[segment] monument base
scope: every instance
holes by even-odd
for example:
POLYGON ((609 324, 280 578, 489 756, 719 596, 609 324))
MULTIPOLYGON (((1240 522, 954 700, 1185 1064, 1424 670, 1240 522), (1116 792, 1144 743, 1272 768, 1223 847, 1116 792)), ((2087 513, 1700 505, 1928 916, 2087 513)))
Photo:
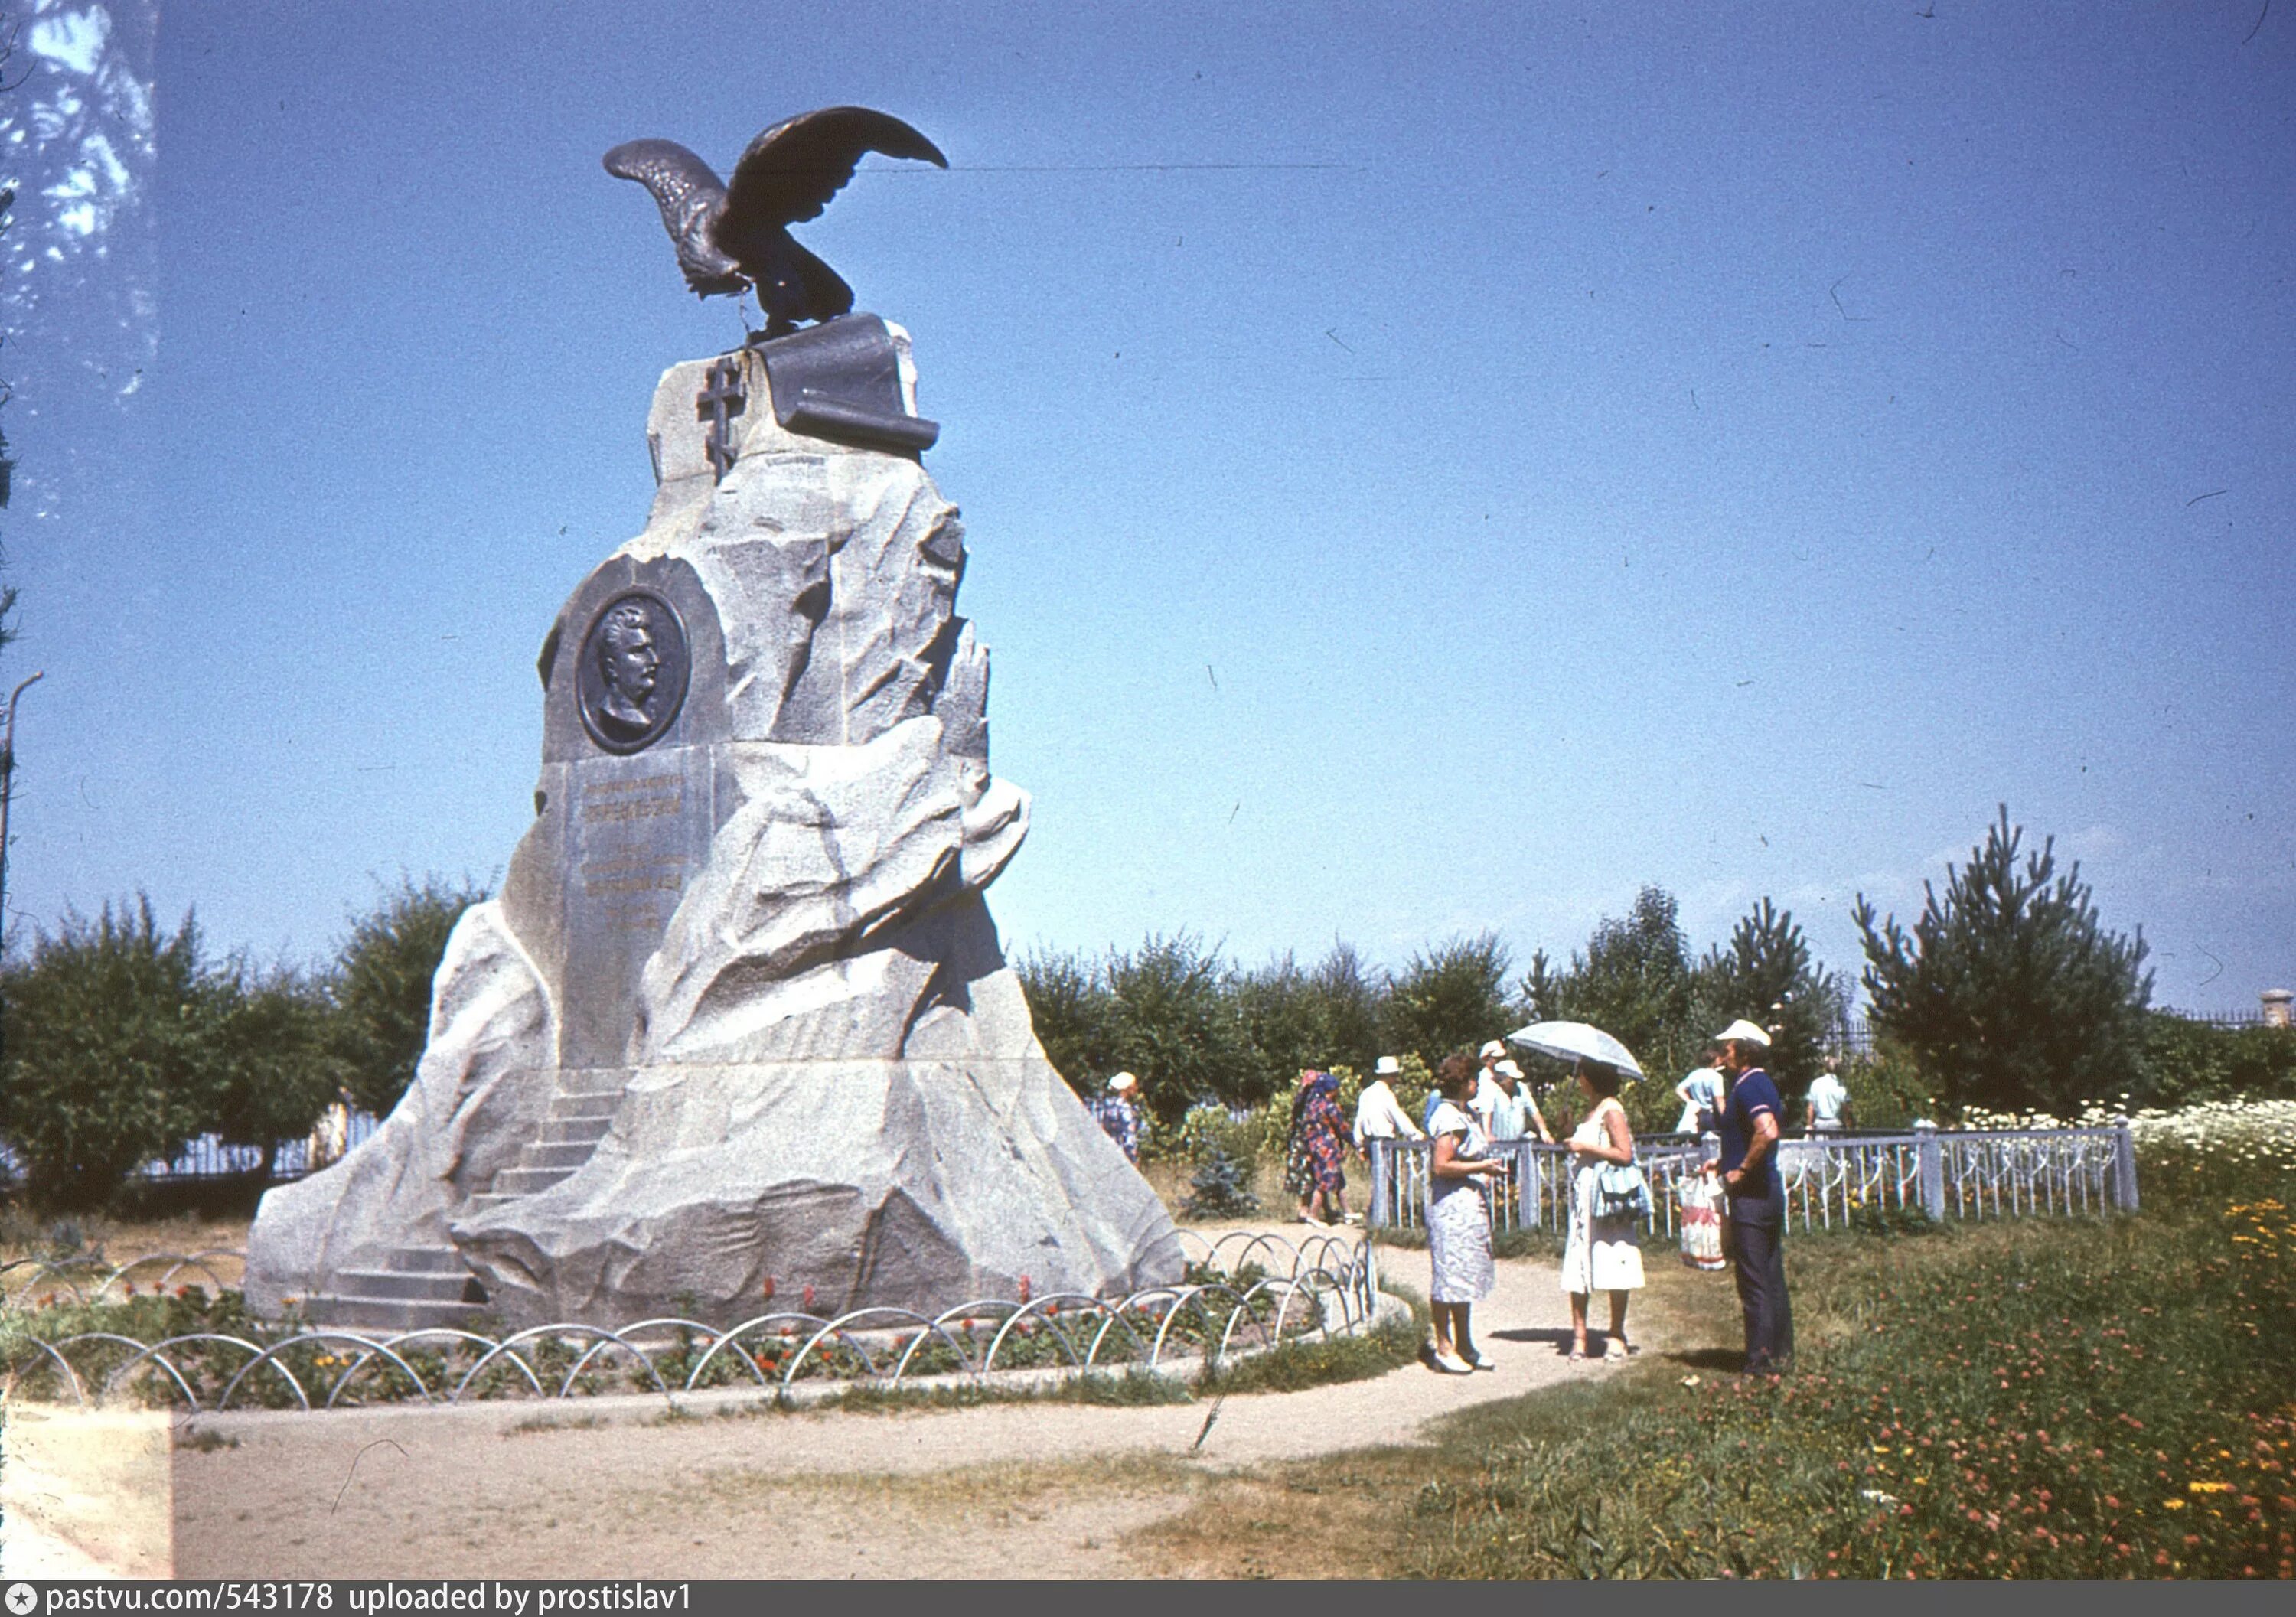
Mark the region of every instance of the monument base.
POLYGON ((545 1190, 480 1209, 454 1221, 450 1235, 506 1326, 682 1315, 725 1323, 781 1308, 831 1316, 868 1306, 934 1312, 970 1300, 1071 1293, 1111 1296, 1177 1277, 1181 1258, 1161 1204, 1043 1060, 947 1062, 862 1061, 646 1070, 625 1088, 612 1131, 576 1173, 545 1190))

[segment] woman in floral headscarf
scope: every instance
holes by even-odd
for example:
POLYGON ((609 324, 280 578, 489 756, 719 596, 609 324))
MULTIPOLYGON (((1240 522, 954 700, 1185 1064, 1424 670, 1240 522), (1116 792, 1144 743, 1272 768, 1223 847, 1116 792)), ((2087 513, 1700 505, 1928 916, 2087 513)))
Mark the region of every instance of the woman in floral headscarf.
POLYGON ((1286 1187, 1300 1197, 1299 1216, 1302 1222, 1321 1226, 1345 1220, 1343 1162, 1349 1129, 1338 1101, 1338 1080, 1330 1073, 1302 1070, 1293 1100, 1286 1157, 1286 1187))

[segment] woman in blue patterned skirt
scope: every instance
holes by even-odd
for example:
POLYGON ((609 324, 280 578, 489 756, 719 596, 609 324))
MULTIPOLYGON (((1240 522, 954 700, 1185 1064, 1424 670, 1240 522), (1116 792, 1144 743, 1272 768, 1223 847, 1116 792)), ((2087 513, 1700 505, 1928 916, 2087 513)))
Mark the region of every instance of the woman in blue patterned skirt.
POLYGON ((1430 1118, 1428 1131, 1432 1145, 1426 1219, 1431 1267, 1431 1303, 1434 1337, 1430 1363, 1439 1372, 1459 1375, 1496 1367, 1473 1343, 1470 1317, 1472 1304, 1488 1294, 1495 1280, 1490 1232, 1489 1181, 1504 1172, 1504 1161, 1488 1156, 1489 1142, 1465 1106, 1478 1081, 1475 1067, 1463 1053, 1445 1057, 1438 1071, 1437 1088, 1443 1098, 1430 1118))

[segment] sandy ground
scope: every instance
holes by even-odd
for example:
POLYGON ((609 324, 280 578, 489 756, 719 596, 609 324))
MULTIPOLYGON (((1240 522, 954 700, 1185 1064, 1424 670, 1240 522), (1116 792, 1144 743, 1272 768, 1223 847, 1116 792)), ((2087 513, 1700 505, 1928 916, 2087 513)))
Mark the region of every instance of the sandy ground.
MULTIPOLYGON (((1550 1260, 1502 1262, 1495 1295, 1477 1311, 1496 1372, 1449 1378, 1412 1366, 1374 1380, 1289 1393, 1229 1397, 1205 1433, 1206 1404, 1128 1408, 1041 1405, 890 1415, 778 1413, 664 1419, 659 1400, 209 1417, 173 1453, 172 1559, 178 1576, 1109 1577, 1153 1572, 1152 1552, 1126 1538, 1184 1509, 1209 1475, 1371 1446, 1419 1442, 1431 1418, 1565 1379, 1609 1374, 1603 1365, 1567 1363, 1568 1310, 1550 1260)), ((1424 1287, 1423 1255, 1385 1251, 1389 1274, 1424 1287)), ((1668 1348, 1663 1312, 1649 1310, 1637 1339, 1668 1348)))
POLYGON ((170 1572, 172 1422, 165 1411, 10 1408, 0 1416, 0 1575, 14 1578, 164 1577, 170 1572))

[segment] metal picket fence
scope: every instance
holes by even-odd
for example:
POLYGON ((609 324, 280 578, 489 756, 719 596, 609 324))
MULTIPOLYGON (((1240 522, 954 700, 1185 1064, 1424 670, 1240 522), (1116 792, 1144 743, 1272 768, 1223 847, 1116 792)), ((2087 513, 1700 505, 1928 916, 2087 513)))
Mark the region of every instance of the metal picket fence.
MULTIPOLYGON (((152 1161, 136 1170, 135 1178, 152 1182, 194 1180, 248 1176, 263 1170, 270 1156, 266 1148, 258 1145, 226 1143, 212 1133, 190 1141, 170 1159, 152 1161)), ((331 1165, 373 1136, 380 1120, 365 1111, 348 1110, 308 1137, 283 1143, 271 1178, 278 1182, 297 1178, 331 1165)), ((11 1184, 21 1176, 21 1161, 4 1141, 0 1141, 0 1186, 11 1184)))
MULTIPOLYGON (((1778 1161, 1791 1226, 1805 1229, 1846 1226, 1861 1213, 1916 1211, 1937 1221, 2134 1211, 2138 1205, 2135 1155, 2128 1123, 2098 1128, 2013 1130, 1940 1130, 1925 1123, 1906 1133, 1820 1136, 1780 1142, 1778 1161)), ((1510 1167, 1489 1197, 1494 1231, 1528 1228, 1560 1232, 1568 1227, 1570 1162, 1567 1146, 1519 1139, 1493 1145, 1510 1167)), ((1367 1141, 1371 1171, 1369 1224, 1375 1227, 1424 1227, 1431 1147, 1426 1142, 1367 1141)), ((1671 1238, 1677 1234, 1678 1181, 1698 1170, 1699 1143, 1686 1136, 1665 1135, 1637 1139, 1634 1152, 1651 1185, 1652 1209, 1645 1233, 1671 1238)))

